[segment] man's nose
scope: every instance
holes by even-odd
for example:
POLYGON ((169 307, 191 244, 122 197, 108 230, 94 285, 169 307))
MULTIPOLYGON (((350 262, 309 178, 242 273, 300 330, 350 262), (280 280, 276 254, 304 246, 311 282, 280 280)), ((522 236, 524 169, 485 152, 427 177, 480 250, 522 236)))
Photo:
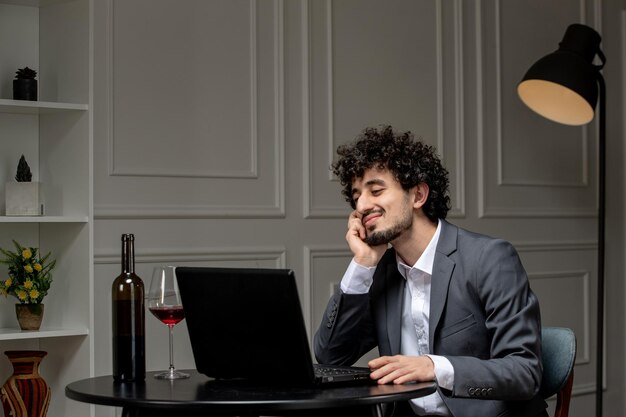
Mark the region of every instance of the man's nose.
POLYGON ((359 213, 363 214, 369 211, 373 208, 373 205, 371 199, 366 195, 362 194, 358 199, 356 203, 356 209, 359 213))

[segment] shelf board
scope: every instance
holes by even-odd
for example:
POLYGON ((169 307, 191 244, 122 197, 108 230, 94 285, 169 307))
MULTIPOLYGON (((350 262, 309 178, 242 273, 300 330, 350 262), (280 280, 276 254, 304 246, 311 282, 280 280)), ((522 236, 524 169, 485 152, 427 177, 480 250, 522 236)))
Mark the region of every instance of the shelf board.
POLYGON ((50 5, 66 3, 73 0, 0 0, 0 4, 5 4, 19 6, 35 7, 39 7, 50 6, 50 5))
POLYGON ((87 223, 89 220, 87 216, 0 216, 0 223, 87 223))
POLYGON ((84 336, 89 334, 89 330, 85 328, 50 328, 42 327, 39 331, 22 330, 15 328, 0 328, 0 341, 5 340, 12 340, 35 339, 57 337, 84 336))
POLYGON ((4 113, 25 114, 43 114, 70 111, 84 111, 88 110, 88 106, 85 104, 52 102, 20 100, 0 99, 0 112, 4 113))
POLYGON ((4 4, 20 6, 39 7, 39 3, 41 3, 37 0, 0 0, 0 4, 4 4))

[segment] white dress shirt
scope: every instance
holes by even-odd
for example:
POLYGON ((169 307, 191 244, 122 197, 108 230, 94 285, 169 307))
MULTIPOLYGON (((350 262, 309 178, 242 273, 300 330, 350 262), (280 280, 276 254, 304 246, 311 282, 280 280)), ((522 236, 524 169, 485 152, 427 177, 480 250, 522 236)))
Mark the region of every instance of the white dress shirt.
MULTIPOLYGON (((438 385, 442 388, 452 390, 454 381, 454 370, 449 360, 443 356, 429 355, 429 328, 430 294, 433 264, 441 227, 439 222, 436 232, 421 256, 413 266, 409 266, 403 263, 399 257, 397 258, 398 268, 401 274, 406 280, 402 312, 401 335, 401 354, 412 356, 428 355, 432 359, 438 385)), ((353 260, 346 271, 340 285, 342 292, 349 294, 362 294, 368 292, 373 280, 374 271, 376 267, 365 267, 358 264, 353 260)), ((419 415, 436 415, 447 416, 451 415, 439 393, 436 392, 427 396, 411 400, 410 404, 414 412, 419 415)))

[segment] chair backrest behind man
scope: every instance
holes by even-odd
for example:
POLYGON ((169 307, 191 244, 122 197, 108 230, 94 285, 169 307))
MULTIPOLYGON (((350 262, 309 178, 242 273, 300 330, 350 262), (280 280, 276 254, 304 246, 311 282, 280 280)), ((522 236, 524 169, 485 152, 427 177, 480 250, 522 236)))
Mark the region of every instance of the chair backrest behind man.
POLYGON ((540 392, 545 399, 557 394, 557 403, 555 413, 555 417, 567 417, 568 413, 573 383, 573 371, 576 354, 576 340, 574 332, 570 328, 548 327, 542 328, 542 352, 543 372, 540 392))

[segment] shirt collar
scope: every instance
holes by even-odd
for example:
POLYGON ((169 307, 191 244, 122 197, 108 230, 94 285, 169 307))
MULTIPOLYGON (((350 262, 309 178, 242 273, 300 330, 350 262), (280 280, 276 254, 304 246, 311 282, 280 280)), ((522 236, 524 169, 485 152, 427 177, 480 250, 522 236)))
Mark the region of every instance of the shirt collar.
POLYGON ((404 263, 396 253, 396 256, 398 268, 401 274, 405 279, 410 269, 415 268, 432 276, 432 273, 437 244, 439 239, 441 228, 441 220, 438 220, 437 228, 429 243, 422 254, 418 259, 415 264, 411 267, 404 263))

